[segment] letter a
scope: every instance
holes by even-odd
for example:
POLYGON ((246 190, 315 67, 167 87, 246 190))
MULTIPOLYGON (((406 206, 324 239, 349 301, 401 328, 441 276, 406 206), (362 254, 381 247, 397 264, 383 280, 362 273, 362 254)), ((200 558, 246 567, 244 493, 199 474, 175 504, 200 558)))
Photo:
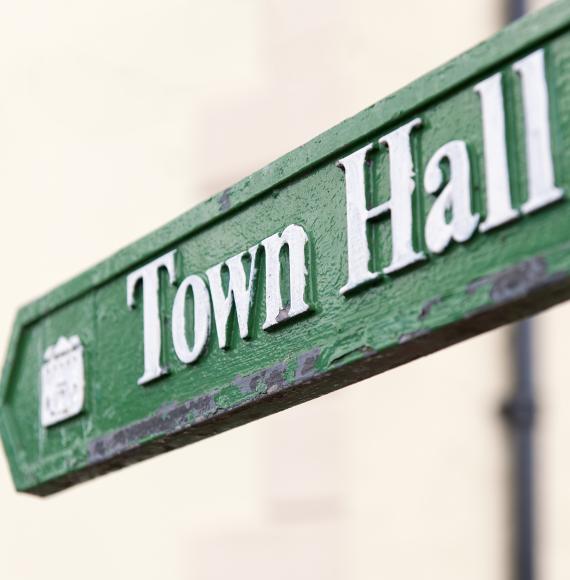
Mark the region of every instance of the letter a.
POLYGON ((426 223, 425 238, 429 250, 434 253, 441 253, 448 245, 452 239, 458 242, 465 242, 472 236, 476 229, 480 217, 471 212, 471 192, 469 156, 465 142, 456 140, 448 143, 439 149, 430 160, 427 165, 424 178, 424 186, 427 194, 435 194, 442 186, 444 182, 444 176, 440 165, 444 159, 448 160, 450 167, 450 174, 449 181, 437 198, 428 215, 426 223), (450 211, 452 216, 447 220, 445 214, 450 211))

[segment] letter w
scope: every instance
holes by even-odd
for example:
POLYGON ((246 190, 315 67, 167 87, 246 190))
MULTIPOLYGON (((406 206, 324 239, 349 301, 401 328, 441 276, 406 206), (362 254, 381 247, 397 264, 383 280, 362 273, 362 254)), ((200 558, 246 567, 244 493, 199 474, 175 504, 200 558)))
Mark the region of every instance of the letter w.
POLYGON ((256 259, 258 244, 248 250, 251 262, 249 277, 247 282, 243 261, 246 252, 241 253, 207 270, 207 275, 209 282, 219 345, 220 348, 228 348, 228 335, 230 316, 235 305, 240 337, 247 338, 250 333, 250 323, 249 318, 253 297, 253 291, 257 270, 257 263, 256 259), (222 281, 222 269, 225 265, 228 270, 229 277, 227 294, 225 293, 222 281))

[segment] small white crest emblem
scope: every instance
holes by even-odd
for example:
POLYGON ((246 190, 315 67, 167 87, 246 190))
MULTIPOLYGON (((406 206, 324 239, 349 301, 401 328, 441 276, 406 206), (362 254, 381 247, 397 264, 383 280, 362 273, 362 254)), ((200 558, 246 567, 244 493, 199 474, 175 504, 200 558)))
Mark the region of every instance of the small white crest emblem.
POLYGON ((49 347, 44 354, 44 362, 41 372, 41 423, 43 427, 48 427, 63 421, 78 414, 82 411, 84 404, 85 376, 84 370, 83 347, 78 336, 73 336, 69 338, 60 337, 55 345, 49 347))

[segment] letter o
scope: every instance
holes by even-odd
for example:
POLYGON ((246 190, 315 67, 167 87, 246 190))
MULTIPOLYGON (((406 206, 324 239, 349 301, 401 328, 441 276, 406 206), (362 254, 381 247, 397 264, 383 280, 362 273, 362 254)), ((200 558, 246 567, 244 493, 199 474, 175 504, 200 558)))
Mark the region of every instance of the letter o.
POLYGON ((182 282, 176 294, 173 306, 172 317, 172 333, 174 348, 177 356, 180 361, 186 364, 194 363, 203 352, 210 334, 211 318, 211 310, 210 297, 206 284, 199 276, 191 275, 182 282), (188 344, 186 333, 186 302, 188 290, 191 286, 194 299, 194 345, 191 349, 188 344))

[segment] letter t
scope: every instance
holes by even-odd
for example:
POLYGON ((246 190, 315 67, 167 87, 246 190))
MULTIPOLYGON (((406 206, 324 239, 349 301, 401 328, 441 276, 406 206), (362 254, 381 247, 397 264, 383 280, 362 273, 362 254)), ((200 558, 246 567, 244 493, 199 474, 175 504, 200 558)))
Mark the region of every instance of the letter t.
POLYGON ((135 308, 135 292, 138 282, 142 282, 143 297, 144 360, 144 375, 138 379, 138 385, 144 385, 168 373, 168 369, 161 365, 161 324, 159 304, 160 269, 165 268, 168 272, 170 284, 174 284, 176 277, 174 257, 176 250, 173 250, 128 275, 127 280, 127 304, 130 309, 135 308))

